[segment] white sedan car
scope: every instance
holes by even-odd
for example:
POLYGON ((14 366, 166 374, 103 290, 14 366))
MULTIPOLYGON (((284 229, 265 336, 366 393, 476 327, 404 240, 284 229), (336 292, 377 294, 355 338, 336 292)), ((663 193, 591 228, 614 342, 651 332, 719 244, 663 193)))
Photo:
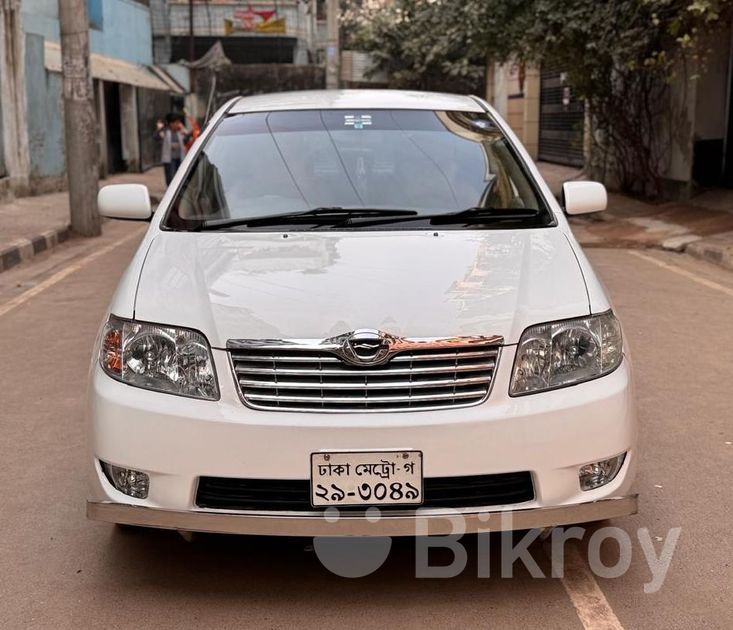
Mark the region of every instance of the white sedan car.
POLYGON ((190 152, 153 216, 144 186, 110 185, 99 193, 100 213, 113 218, 151 220, 148 231, 121 281, 102 324, 93 361, 89 394, 91 491, 87 516, 102 521, 182 530, 272 535, 377 536, 451 532, 458 517, 467 531, 536 528, 604 519, 634 513, 637 499, 630 489, 637 453, 630 366, 621 327, 594 272, 570 230, 565 216, 605 209, 606 189, 594 182, 566 182, 560 206, 514 134, 485 101, 475 97, 393 91, 317 91, 236 98, 220 109, 190 152))

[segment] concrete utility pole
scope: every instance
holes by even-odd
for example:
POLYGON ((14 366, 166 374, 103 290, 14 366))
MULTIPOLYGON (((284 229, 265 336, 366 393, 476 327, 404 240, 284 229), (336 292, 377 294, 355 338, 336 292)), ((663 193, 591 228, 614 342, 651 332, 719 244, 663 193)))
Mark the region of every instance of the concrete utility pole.
POLYGON ((337 89, 339 85, 340 62, 339 41, 339 0, 327 0, 327 30, 326 89, 337 89))
POLYGON ((88 22, 86 0, 58 0, 61 40, 66 159, 69 194, 71 227, 74 232, 83 236, 97 236, 101 234, 101 220, 98 214, 96 199, 98 187, 98 154, 97 129, 90 67, 88 22))

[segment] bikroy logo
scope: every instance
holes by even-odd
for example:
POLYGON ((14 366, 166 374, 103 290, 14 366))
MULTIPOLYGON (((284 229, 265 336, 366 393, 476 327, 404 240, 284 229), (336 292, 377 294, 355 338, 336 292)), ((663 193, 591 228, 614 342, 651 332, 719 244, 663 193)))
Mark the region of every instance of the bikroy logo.
MULTIPOLYGON (((348 538, 332 537, 314 537, 313 548, 321 563, 331 572, 342 577, 355 578, 367 576, 379 569, 388 558, 392 545, 392 537, 375 536, 373 537, 352 537, 348 538)), ((366 512, 365 518, 368 522, 375 523, 379 521, 381 517, 380 509, 371 506, 366 512)), ((339 509, 330 506, 325 512, 324 517, 327 522, 334 523, 339 520, 339 509)))
MULTIPOLYGON (((533 578, 563 578, 567 568, 578 562, 579 544, 569 541, 583 541, 589 531, 581 526, 557 527, 550 530, 533 529, 518 537, 512 526, 513 515, 507 512, 501 516, 499 553, 500 557, 500 576, 505 579, 513 577, 516 564, 520 562, 533 578), (548 576, 544 573, 529 549, 536 542, 544 542, 544 549, 550 560, 551 568, 548 576), (566 546, 572 546, 573 554, 566 554, 566 546)), ((431 535, 431 525, 436 517, 422 518, 418 509, 415 530, 415 575, 419 578, 450 578, 461 574, 468 564, 468 551, 460 540, 466 532, 466 519, 458 512, 447 512, 441 517, 450 522, 451 534, 431 535), (442 550, 452 557, 451 562, 438 565, 430 564, 430 550, 442 550)), ((359 538, 314 537, 314 551, 325 568, 342 577, 364 577, 378 570, 388 558, 392 545, 392 538, 385 536, 359 538)), ((632 538, 627 531, 618 527, 603 527, 591 532, 586 545, 587 564, 597 577, 614 578, 623 576, 630 569, 634 548, 632 538), (601 553, 602 543, 613 540, 619 553, 611 559, 601 553)), ((682 529, 678 527, 669 529, 665 538, 656 538, 663 545, 658 554, 648 528, 638 528, 636 537, 652 577, 642 588, 646 594, 659 592, 663 585, 682 529)), ((482 578, 491 576, 489 534, 498 531, 488 528, 478 530, 477 545, 477 577, 482 578)), ((379 509, 372 506, 367 512, 366 520, 375 524, 382 518, 379 509)), ((328 522, 336 522, 339 517, 337 508, 328 508, 325 517, 328 522)))

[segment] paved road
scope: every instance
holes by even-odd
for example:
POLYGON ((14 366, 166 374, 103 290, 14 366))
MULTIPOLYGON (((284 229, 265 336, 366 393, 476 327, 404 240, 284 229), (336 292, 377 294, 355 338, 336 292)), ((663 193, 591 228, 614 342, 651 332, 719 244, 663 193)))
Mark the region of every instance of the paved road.
MULTIPOLYGON (((52 257, 0 275, 0 529, 0 627, 284 627, 413 627, 440 626, 554 628, 650 628, 731 627, 732 582, 730 520, 732 499, 733 383, 733 274, 672 254, 596 249, 589 253, 614 299, 634 352, 643 455, 638 481, 642 513, 617 522, 633 540, 631 568, 621 578, 593 580, 579 565, 560 579, 534 579, 520 567, 512 579, 477 579, 476 540, 467 542, 470 564, 460 576, 449 580, 415 580, 412 541, 397 541, 385 566, 361 580, 340 579, 323 568, 308 541, 206 536, 191 545, 172 532, 124 532, 85 520, 83 403, 91 343, 104 308, 136 243, 137 225, 108 223, 102 243, 71 243, 52 257), (643 588, 652 576, 637 538, 639 528, 647 528, 658 553, 671 528, 683 528, 662 590, 646 595, 643 588), (111 250, 90 260, 89 254, 108 245, 111 250)), ((545 574, 550 566, 541 543, 530 548, 545 574)), ((602 548, 604 560, 612 565, 617 551, 611 543, 602 548)))

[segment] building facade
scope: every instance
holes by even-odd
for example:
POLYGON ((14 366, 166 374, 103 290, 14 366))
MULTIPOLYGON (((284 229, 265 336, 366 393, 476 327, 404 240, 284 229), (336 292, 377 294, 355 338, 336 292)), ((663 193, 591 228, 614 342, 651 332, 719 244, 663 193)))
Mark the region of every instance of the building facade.
POLYGON ((325 88, 326 0, 191 0, 150 0, 153 34, 154 62, 165 67, 177 62, 190 68, 191 93, 186 103, 188 113, 203 121, 219 106, 234 96, 269 92, 325 88))
MULTIPOLYGON (((670 85, 668 108, 672 122, 662 121, 656 131, 664 159, 661 165, 665 196, 674 199, 688 199, 701 189, 718 186, 733 187, 733 26, 716 34, 708 44, 708 54, 701 68, 680 67, 670 85)), ((539 69, 513 63, 491 65, 487 72, 487 97, 519 136, 534 159, 580 168, 586 165, 589 143, 585 103, 578 98, 562 69, 548 64, 539 69)), ((613 187, 616 182, 608 180, 607 184, 613 187)), ((588 173, 596 178, 601 176, 596 173, 588 173)))
MULTIPOLYGON (((324 3, 316 0, 213 0, 209 1, 195 0, 190 4, 188 0, 150 0, 153 22, 155 61, 162 64, 184 60, 191 61, 203 57, 215 43, 220 42, 227 57, 233 64, 249 64, 282 63, 304 65, 318 62, 319 37, 325 37, 324 26, 319 27, 319 21, 325 25, 324 3)), ((319 44, 322 49, 325 45, 325 40, 319 44)))
MULTIPOLYGON (((2 0, 2 49, 14 53, 0 57, 0 76, 3 80, 3 95, 0 111, 2 142, 0 165, 0 196, 18 195, 62 189, 66 183, 60 37, 57 0, 2 0)), ((155 120, 171 110, 171 96, 184 93, 184 87, 163 70, 154 66, 150 9, 146 0, 87 0, 92 70, 100 154, 100 175, 123 171, 136 171, 151 165, 157 160, 152 138, 155 120)))

